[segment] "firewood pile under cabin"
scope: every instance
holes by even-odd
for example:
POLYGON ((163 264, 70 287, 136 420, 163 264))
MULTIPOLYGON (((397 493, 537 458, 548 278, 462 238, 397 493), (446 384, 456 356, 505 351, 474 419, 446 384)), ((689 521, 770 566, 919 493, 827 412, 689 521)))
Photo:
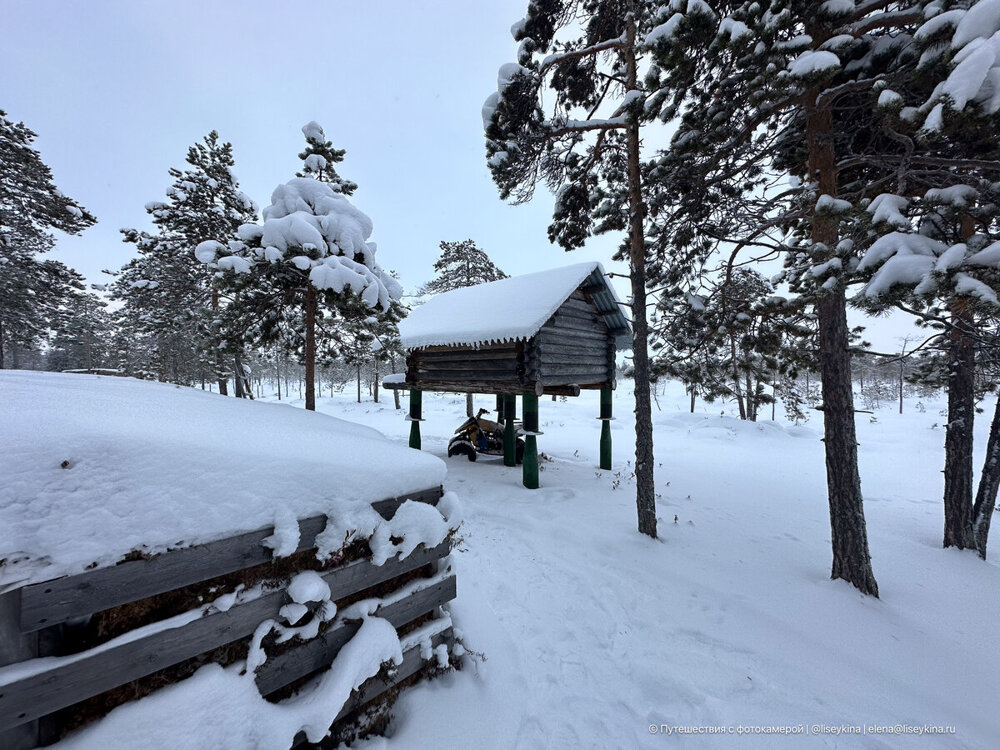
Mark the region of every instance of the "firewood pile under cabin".
MULTIPOLYGON (((500 416, 512 427, 515 396, 522 395, 523 426, 521 434, 525 436, 524 482, 527 487, 537 487, 537 449, 533 450, 538 432, 538 398, 543 395, 578 396, 582 390, 601 390, 601 468, 611 468, 611 394, 616 386, 616 352, 631 346, 631 329, 620 302, 599 262, 587 262, 455 290, 438 295, 414 310, 400 325, 401 341, 407 352, 405 377, 387 378, 384 387, 410 390, 411 447, 420 448, 421 395, 422 391, 495 394, 504 406, 500 416)), ((513 447, 504 461, 514 466, 513 447)))

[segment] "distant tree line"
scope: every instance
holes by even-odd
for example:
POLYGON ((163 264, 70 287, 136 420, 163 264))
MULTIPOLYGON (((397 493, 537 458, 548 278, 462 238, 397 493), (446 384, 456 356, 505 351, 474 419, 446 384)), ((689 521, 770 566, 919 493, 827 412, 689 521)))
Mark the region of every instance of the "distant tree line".
MULTIPOLYGON (((374 246, 367 243, 372 222, 346 200, 359 186, 336 173, 346 151, 334 148, 316 122, 305 125, 301 168, 292 181, 278 189, 261 222, 257 205, 239 189, 232 147, 214 131, 188 149, 184 168, 172 168, 165 199, 145 203, 153 230, 123 229, 123 240, 136 248, 136 256, 118 271, 106 271, 112 280, 88 291, 79 273, 43 256, 54 244, 52 229, 77 234, 96 220, 85 208, 59 192, 33 144, 34 132, 0 114, 0 166, 0 367, 57 370, 114 370, 126 375, 186 385, 247 398, 261 395, 302 398, 313 409, 317 394, 342 390, 353 381, 359 401, 363 391, 378 401, 380 377, 404 368, 396 325, 407 312, 398 283, 374 261, 374 246), (323 238, 322 226, 335 223, 340 233, 323 238), (313 234, 301 228, 314 220, 313 234)), ((435 278, 419 290, 422 295, 505 277, 471 239, 461 242, 442 242, 435 278)))

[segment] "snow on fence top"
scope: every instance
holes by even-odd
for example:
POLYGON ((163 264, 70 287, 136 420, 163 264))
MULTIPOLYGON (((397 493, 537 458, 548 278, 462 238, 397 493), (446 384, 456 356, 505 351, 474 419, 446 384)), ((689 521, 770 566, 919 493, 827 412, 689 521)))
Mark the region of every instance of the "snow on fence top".
MULTIPOLYGON (((435 346, 479 346, 525 339, 534 336, 571 294, 596 270, 603 279, 605 271, 599 262, 587 262, 454 290, 437 295, 411 312, 399 325, 401 344, 407 349, 435 346)), ((612 288, 607 285, 616 305, 621 305, 612 288)))
POLYGON ((133 549, 151 553, 198 544, 274 525, 278 546, 293 549, 298 540, 297 520, 325 513, 340 526, 375 523, 371 502, 441 485, 447 472, 442 460, 392 442, 373 429, 280 404, 256 403, 166 384, 87 375, 0 370, 0 591, 81 571, 95 563, 101 567, 114 564, 133 549))

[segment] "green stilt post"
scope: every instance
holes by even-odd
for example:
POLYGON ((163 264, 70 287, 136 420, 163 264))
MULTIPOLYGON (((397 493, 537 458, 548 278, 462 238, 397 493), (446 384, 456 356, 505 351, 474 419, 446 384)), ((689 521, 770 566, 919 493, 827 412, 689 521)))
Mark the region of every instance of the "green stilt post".
POLYGON ((422 392, 418 390, 413 389, 409 390, 410 396, 409 416, 407 418, 411 423, 409 442, 409 447, 417 450, 421 450, 421 440, 419 423, 422 421, 422 392))
POLYGON ((496 394, 496 403, 497 423, 501 425, 505 424, 505 405, 504 396, 500 394, 496 394))
POLYGON ((516 466, 516 436, 514 423, 516 414, 516 396, 511 394, 502 396, 504 409, 504 465, 512 467, 516 466))
POLYGON ((539 487, 539 470, 536 437, 538 433, 538 396, 533 393, 524 393, 522 397, 523 423, 525 446, 522 466, 523 484, 527 489, 535 489, 539 487))
POLYGON ((613 391, 609 388, 602 388, 600 392, 600 419, 602 423, 600 442, 600 468, 604 470, 612 470, 612 439, 611 435, 610 422, 613 418, 612 413, 612 401, 613 391))

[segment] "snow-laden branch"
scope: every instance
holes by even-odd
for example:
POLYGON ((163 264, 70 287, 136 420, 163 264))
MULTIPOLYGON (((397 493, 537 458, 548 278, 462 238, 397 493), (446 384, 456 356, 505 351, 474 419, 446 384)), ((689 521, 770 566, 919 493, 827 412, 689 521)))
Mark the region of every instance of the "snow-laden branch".
POLYGON ((552 54, 543 59, 538 70, 539 74, 543 75, 552 67, 566 61, 578 59, 615 49, 620 49, 624 47, 626 43, 625 35, 620 36, 620 37, 583 48, 569 52, 552 54))

